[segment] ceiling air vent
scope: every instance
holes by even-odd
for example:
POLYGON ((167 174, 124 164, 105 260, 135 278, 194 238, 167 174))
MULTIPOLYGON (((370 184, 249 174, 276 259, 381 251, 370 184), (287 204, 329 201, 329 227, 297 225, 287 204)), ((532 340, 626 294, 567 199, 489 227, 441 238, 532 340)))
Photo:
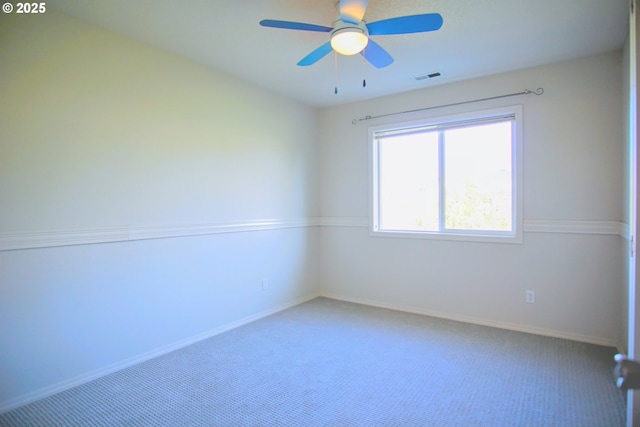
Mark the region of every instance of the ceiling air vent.
POLYGON ((441 76, 441 73, 437 72, 433 73, 425 74, 422 74, 413 76, 414 80, 419 81, 420 81, 437 77, 441 76))

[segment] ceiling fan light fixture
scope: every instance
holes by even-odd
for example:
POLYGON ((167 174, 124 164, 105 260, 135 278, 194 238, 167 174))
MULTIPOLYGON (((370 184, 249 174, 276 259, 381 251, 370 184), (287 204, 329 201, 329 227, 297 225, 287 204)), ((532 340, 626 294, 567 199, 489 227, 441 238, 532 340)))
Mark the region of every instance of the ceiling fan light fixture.
POLYGON ((353 55, 361 52, 367 45, 369 40, 367 35, 363 29, 356 27, 348 27, 339 29, 333 32, 331 38, 331 47, 337 52, 343 55, 353 55))

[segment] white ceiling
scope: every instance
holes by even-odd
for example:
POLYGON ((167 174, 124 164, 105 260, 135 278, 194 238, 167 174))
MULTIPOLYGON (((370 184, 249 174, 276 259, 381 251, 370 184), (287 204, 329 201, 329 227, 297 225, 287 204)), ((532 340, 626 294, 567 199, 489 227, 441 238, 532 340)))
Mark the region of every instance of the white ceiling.
POLYGON ((259 20, 272 19, 302 22, 331 26, 337 15, 336 0, 50 0, 47 6, 154 46, 174 53, 316 107, 325 107, 465 79, 612 51, 622 47, 628 30, 628 0, 370 0, 364 21, 370 22, 398 16, 438 12, 445 22, 439 31, 408 35, 378 36, 374 39, 394 57, 395 62, 384 70, 364 65, 360 55, 338 58, 338 95, 334 94, 335 77, 334 58, 331 54, 309 67, 296 66, 299 60, 328 40, 328 33, 286 30, 260 27, 259 20), (417 82, 413 76, 440 71, 442 77, 417 82), (364 74, 368 86, 361 87, 364 74))

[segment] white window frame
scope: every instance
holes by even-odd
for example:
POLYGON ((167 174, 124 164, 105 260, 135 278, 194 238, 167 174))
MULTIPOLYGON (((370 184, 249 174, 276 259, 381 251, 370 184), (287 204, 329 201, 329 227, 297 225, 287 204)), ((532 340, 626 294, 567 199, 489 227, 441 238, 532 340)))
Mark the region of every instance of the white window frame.
POLYGON ((420 238, 424 239, 451 240, 498 243, 522 243, 523 238, 523 105, 508 106, 436 117, 426 116, 414 120, 399 122, 394 122, 369 128, 369 198, 370 202, 369 215, 369 225, 370 235, 380 237, 420 238), (513 116, 512 136, 512 177, 512 231, 472 230, 454 230, 441 227, 440 231, 401 230, 379 230, 379 183, 378 172, 379 168, 378 147, 376 135, 385 132, 390 132, 427 127, 453 125, 459 123, 488 120, 507 116, 513 116))

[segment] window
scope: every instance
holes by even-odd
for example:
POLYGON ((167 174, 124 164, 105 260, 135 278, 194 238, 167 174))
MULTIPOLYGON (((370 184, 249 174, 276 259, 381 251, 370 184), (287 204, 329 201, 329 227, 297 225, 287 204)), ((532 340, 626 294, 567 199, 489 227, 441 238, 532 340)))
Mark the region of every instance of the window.
POLYGON ((509 242, 522 242, 521 177, 521 126, 522 107, 514 106, 505 108, 442 118, 430 119, 380 126, 370 129, 372 185, 371 222, 373 235, 439 238, 445 239, 509 242))

